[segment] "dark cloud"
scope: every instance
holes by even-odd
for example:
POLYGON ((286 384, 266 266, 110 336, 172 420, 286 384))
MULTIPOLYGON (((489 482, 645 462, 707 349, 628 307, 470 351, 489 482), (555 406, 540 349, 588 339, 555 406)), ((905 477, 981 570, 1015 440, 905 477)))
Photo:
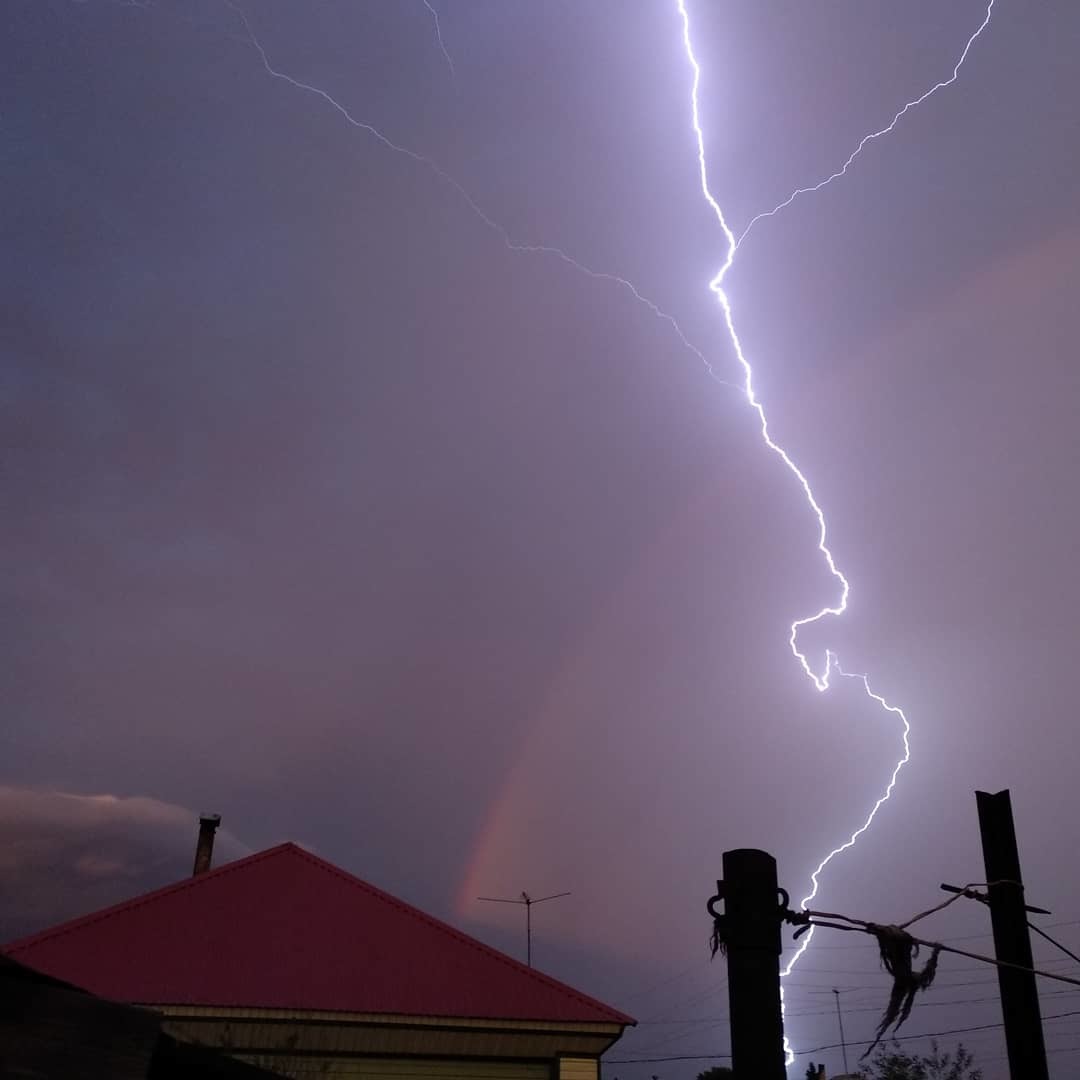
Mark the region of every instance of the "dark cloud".
MULTIPOLYGON (((7 941, 174 881, 190 873, 199 815, 186 808, 147 797, 120 797, 109 794, 88 795, 0 785, 0 893, 4 898, 0 911, 0 940, 7 941)), ((221 828, 215 838, 214 865, 218 865, 249 852, 228 830, 221 828)))

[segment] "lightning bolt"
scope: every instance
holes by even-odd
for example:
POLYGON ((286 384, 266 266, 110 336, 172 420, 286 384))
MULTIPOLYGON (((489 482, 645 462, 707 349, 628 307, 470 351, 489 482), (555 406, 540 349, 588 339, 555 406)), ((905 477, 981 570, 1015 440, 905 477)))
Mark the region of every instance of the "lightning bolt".
POLYGON ((423 0, 424 5, 431 15, 433 20, 436 39, 440 50, 447 63, 452 77, 457 77, 452 59, 446 48, 442 35, 439 15, 436 9, 429 0, 423 0))
MULTIPOLYGON (((736 329, 731 304, 723 285, 738 249, 757 221, 776 215, 802 195, 815 192, 843 176, 866 146, 891 132, 903 116, 938 91, 954 83, 974 43, 989 24, 995 0, 989 0, 983 21, 968 39, 950 77, 938 83, 900 108, 888 125, 863 137, 840 169, 813 186, 796 189, 783 203, 752 218, 737 240, 710 188, 699 102, 701 68, 693 48, 687 0, 675 0, 682 22, 683 46, 692 75, 691 100, 691 122, 695 137, 701 193, 716 219, 725 238, 727 249, 723 264, 708 285, 718 300, 737 361, 743 373, 743 389, 747 401, 758 416, 763 443, 778 457, 797 482, 818 525, 818 549, 839 589, 838 601, 791 623, 788 641, 791 652, 819 693, 829 689, 832 673, 859 681, 866 695, 882 710, 900 718, 903 752, 894 767, 883 794, 875 801, 862 823, 845 841, 825 855, 810 876, 811 888, 799 905, 805 909, 815 898, 820 888, 820 875, 834 858, 853 847, 893 792, 901 769, 910 759, 910 724, 902 709, 889 703, 872 689, 867 674, 844 672, 835 653, 827 649, 822 670, 816 671, 798 644, 799 629, 829 617, 839 616, 846 610, 851 585, 839 568, 827 543, 826 518, 807 478, 784 449, 771 437, 765 410, 754 389, 753 372, 736 329)), ((781 973, 781 977, 788 977, 811 943, 815 931, 811 928, 781 973)), ((786 1064, 791 1065, 795 1057, 785 1034, 786 1064)))
POLYGON ((349 109, 323 89, 300 80, 274 67, 266 50, 257 36, 244 10, 233 0, 224 0, 225 4, 236 14, 243 24, 249 42, 256 51, 267 74, 299 90, 319 98, 333 109, 351 126, 369 135, 393 153, 406 157, 427 169, 442 183, 452 189, 483 225, 499 237, 507 249, 515 253, 553 258, 590 279, 609 283, 624 291, 670 329, 682 346, 700 362, 710 377, 720 384, 738 390, 742 388, 720 377, 702 350, 689 339, 676 319, 647 296, 630 280, 616 274, 591 268, 560 248, 549 245, 525 243, 514 239, 506 228, 485 212, 463 185, 431 159, 390 139, 375 126, 354 116, 349 109))
MULTIPOLYGON (((675 0, 682 22, 682 40, 692 75, 691 110, 696 146, 701 192, 722 230, 727 249, 723 264, 708 286, 718 300, 743 379, 738 385, 721 378, 703 352, 690 341, 675 318, 640 291, 629 279, 587 266, 558 247, 516 241, 507 229, 486 213, 458 181, 428 157, 393 141, 374 125, 356 117, 325 90, 298 79, 274 67, 242 8, 233 0, 223 0, 241 19, 251 46, 255 49, 267 74, 317 98, 336 111, 351 126, 374 138, 385 148, 428 169, 442 183, 451 188, 477 218, 513 252, 553 258, 588 278, 616 285, 668 326, 684 348, 693 354, 715 381, 739 390, 757 415, 764 444, 777 455, 796 481, 818 524, 818 549, 839 589, 837 602, 791 624, 788 641, 791 652, 819 693, 830 688, 832 674, 859 681, 865 693, 880 709, 901 719, 903 754, 896 763, 884 792, 871 808, 860 826, 821 860, 811 875, 811 889, 799 903, 805 908, 818 894, 820 875, 834 858, 854 846, 893 792, 900 771, 910 759, 910 725, 903 711, 872 690, 867 674, 844 672, 835 653, 827 649, 821 671, 816 671, 797 644, 800 628, 845 612, 851 585, 838 567, 828 545, 826 519, 807 478, 784 449, 771 436, 765 410, 754 389, 753 372, 738 335, 724 281, 740 244, 758 221, 776 215, 802 195, 816 191, 844 175, 866 145, 892 131, 903 115, 939 90, 955 82, 972 45, 989 23, 995 0, 990 0, 982 24, 968 40, 951 77, 904 105, 887 126, 864 137, 839 171, 812 187, 798 189, 780 205, 753 218, 737 240, 709 186, 703 133, 700 121, 699 91, 702 72, 693 49, 686 0, 675 0)), ((812 927, 781 974, 788 977, 814 937, 812 927)), ((452 63, 442 40, 437 11, 424 0, 434 18, 438 43, 453 71, 452 63)), ((785 1040, 789 1065, 794 1056, 785 1040)))
POLYGON ((955 83, 973 45, 990 23, 995 0, 989 0, 983 20, 967 41, 949 77, 935 84, 919 96, 905 103, 886 126, 864 136, 845 161, 840 169, 813 185, 796 189, 783 201, 772 209, 758 214, 751 219, 737 240, 736 247, 742 243, 758 221, 775 216, 803 195, 816 192, 845 175, 850 167, 866 146, 878 139, 891 133, 905 114, 920 105, 937 92, 955 83))

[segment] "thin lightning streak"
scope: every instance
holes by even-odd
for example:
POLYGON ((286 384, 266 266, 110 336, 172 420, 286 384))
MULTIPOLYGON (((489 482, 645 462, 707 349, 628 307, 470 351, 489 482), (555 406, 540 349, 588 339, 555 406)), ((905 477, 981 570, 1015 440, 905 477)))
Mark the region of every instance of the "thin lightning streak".
MULTIPOLYGON (((835 654, 829 653, 831 669, 843 677, 857 680, 862 684, 866 694, 884 710, 899 717, 902 725, 903 754, 895 765, 884 793, 874 804, 862 825, 854 831, 844 843, 829 853, 818 865, 811 875, 812 890, 801 902, 801 906, 805 908, 816 895, 819 887, 819 876, 832 858, 851 848, 862 834, 867 831, 880 807, 891 797, 901 768, 910 761, 910 724, 901 708, 889 704, 883 697, 872 690, 866 674, 844 672, 835 654)), ((781 974, 786 977, 810 943, 815 930, 812 926, 804 937, 804 942, 781 974)))
POLYGON ((456 73, 452 59, 446 48, 442 35, 440 21, 438 12, 429 0, 422 0, 426 8, 431 14, 434 24, 436 40, 449 68, 452 77, 456 78, 456 73))
MULTIPOLYGON (((831 671, 846 676, 832 654, 827 652, 822 674, 815 673, 797 643, 799 628, 829 615, 839 615, 845 610, 850 585, 838 568, 826 543, 826 521, 806 478, 785 451, 770 436, 765 411, 754 393, 752 372, 735 329, 731 308, 722 283, 734 259, 737 243, 721 209, 709 190, 698 99, 701 72, 691 45, 688 14, 683 0, 677 0, 683 23, 684 48, 693 70, 692 110, 702 191, 724 233, 729 248, 723 266, 710 284, 721 305, 730 336, 745 378, 740 389, 758 416, 764 441, 781 459, 798 482, 819 524, 818 548, 841 589, 839 602, 792 624, 789 642, 792 652, 820 692, 828 688, 831 671)), ((353 116, 349 110, 323 89, 300 80, 274 67, 242 8, 232 0, 224 0, 243 22, 248 37, 268 75, 325 101, 351 126, 370 135, 386 148, 427 168, 442 182, 451 187, 485 226, 499 236, 508 250, 518 253, 550 256, 588 277, 616 284, 672 329, 682 345, 700 361, 710 376, 726 386, 735 385, 720 378, 705 355, 687 337, 676 320, 645 295, 627 278, 591 269, 557 247, 516 242, 502 225, 486 214, 458 181, 428 158, 388 138, 377 127, 353 116)), ((817 895, 819 875, 835 855, 851 847, 869 826, 881 805, 890 797, 900 769, 909 760, 908 733, 910 729, 903 712, 872 692, 865 676, 852 676, 862 680, 866 693, 883 708, 900 716, 904 725, 904 757, 897 763, 885 793, 875 804, 862 826, 842 845, 825 857, 812 874, 812 891, 801 901, 804 907, 817 895)), ((784 973, 788 974, 811 941, 812 933, 808 933, 784 973)))
POLYGON ((429 158, 391 140, 373 125, 354 117, 348 109, 323 89, 297 79, 273 66, 265 49, 256 35, 244 10, 233 0, 225 0, 226 5, 235 12, 243 24, 249 41, 258 54, 264 69, 270 76, 321 99, 341 115, 348 124, 370 135, 391 152, 404 156, 426 168, 458 195, 478 219, 501 239, 507 249, 516 253, 552 257, 593 280, 609 282, 629 293, 636 302, 643 306, 656 318, 669 326, 683 347, 692 353, 716 382, 738 390, 742 388, 719 376, 702 350, 692 343, 674 317, 645 295, 629 280, 616 274, 595 270, 577 260, 561 249, 550 245, 527 244, 513 239, 507 229, 486 213, 458 181, 429 158))
MULTIPOLYGON (((887 788, 870 810, 861 826, 854 830, 847 840, 826 855, 811 874, 811 889, 799 905, 805 909, 818 893, 821 873, 835 857, 854 846, 858 839, 870 826, 880 808, 892 795, 900 771, 910 759, 910 725, 902 710, 890 704, 872 690, 866 675, 850 674, 843 671, 834 653, 826 651, 822 671, 816 672, 798 645, 799 629, 829 616, 838 616, 846 610, 850 584, 839 568, 828 545, 825 516, 806 477, 788 454, 770 435, 766 413, 754 390, 752 370, 735 327, 731 304, 723 286, 724 280, 733 263, 738 244, 719 204, 710 190, 699 102, 701 70, 693 48, 686 0, 676 0, 682 22, 684 50, 692 72, 691 117, 696 143, 701 192, 719 224, 727 242, 727 253, 722 266, 709 285, 721 307, 728 332, 744 377, 743 389, 748 402, 757 414, 763 441, 781 460, 800 486, 818 525, 818 549, 839 588, 839 598, 835 605, 825 605, 815 614, 792 622, 789 637, 789 646, 794 656, 819 693, 829 689, 831 672, 860 681, 868 697, 884 710, 899 717, 902 724, 903 754, 894 766, 887 788)), ((780 975, 788 977, 810 944, 814 933, 811 928, 780 975)), ((791 1064, 795 1058, 785 1036, 786 1063, 791 1064)))
POLYGON ((906 103, 897 111, 888 125, 863 137, 839 170, 814 185, 796 189, 782 202, 772 209, 758 214, 751 219, 736 242, 736 247, 740 246, 757 222, 774 216, 789 206, 800 196, 818 191, 846 174, 849 168, 868 144, 892 132, 903 116, 910 110, 921 104, 937 92, 948 87, 957 81, 961 69, 974 43, 990 23, 995 0, 989 0, 983 20, 967 41, 950 77, 937 83, 916 98, 906 103))
POLYGON ((731 305, 723 287, 723 281, 733 262, 736 249, 735 237, 709 187, 703 133, 700 122, 699 93, 701 70, 692 47, 689 19, 685 0, 675 0, 683 21, 683 43, 693 74, 691 97, 692 105, 692 123, 696 139, 700 183, 703 196, 714 213, 727 241, 727 255, 721 268, 709 284, 710 289, 717 297, 744 378, 743 387, 747 401, 758 415, 762 437, 766 445, 779 457, 798 483, 816 519, 818 527, 818 548, 831 574, 840 587, 840 598, 835 606, 824 606, 816 614, 792 623, 789 643, 794 655, 820 692, 828 689, 832 657, 826 652, 825 665, 820 675, 815 672, 804 654, 799 651, 797 640, 800 627, 815 622, 828 615, 839 615, 845 610, 850 587, 847 580, 837 567, 834 557, 826 542, 827 537, 826 520, 807 479, 785 450, 771 438, 765 411, 754 390, 752 369, 747 359, 735 327, 731 305))
MULTIPOLYGON (((836 564, 828 545, 825 516, 806 478, 784 449, 771 438, 765 411, 754 390, 752 369, 746 358, 734 324, 731 306, 722 284, 734 260, 738 242, 708 186, 703 134, 700 123, 699 94, 701 71, 693 50, 685 0, 676 0, 683 22, 683 44, 693 72, 692 120, 696 138, 702 194, 715 215, 727 242, 727 254, 722 267, 710 283, 724 314, 725 323, 743 373, 742 393, 758 415, 763 442, 779 457, 798 482, 818 524, 818 548, 841 591, 838 602, 792 624, 789 639, 791 651, 819 692, 829 688, 831 672, 861 681, 866 694, 884 710, 901 717, 904 753, 894 768, 885 792, 874 804, 862 825, 841 845, 824 857, 811 875, 812 888, 800 905, 806 907, 818 893, 820 875, 833 858, 850 848, 869 827, 881 806, 890 798, 901 769, 910 759, 909 724, 903 711, 872 691, 867 676, 844 672, 834 654, 826 651, 823 671, 816 673, 798 646, 798 629, 830 615, 841 615, 846 609, 850 585, 836 564)), ((617 284, 659 319, 668 324, 684 347, 694 354, 715 381, 732 386, 718 376, 703 352, 690 342, 676 320, 646 296, 627 278, 589 268, 557 247, 516 242, 502 225, 486 214, 459 182, 428 158, 392 141, 374 126, 358 119, 326 91, 275 69, 243 10, 232 0, 224 0, 240 18, 267 74, 324 100, 352 126, 372 136, 386 148, 424 166, 454 190, 481 222, 500 237, 507 249, 519 253, 551 256, 590 278, 617 284)), ((781 974, 788 976, 812 940, 812 929, 781 974)), ((842 175, 866 142, 885 133, 885 129, 866 138, 838 175, 842 175)), ((893 125, 906 111, 948 82, 936 87, 896 115, 893 125)), ((979 31, 986 25, 994 0, 990 0, 987 17, 979 31)), ((978 32, 969 40, 964 57, 978 32)), ((783 206, 750 222, 779 211, 783 206)), ((794 1059, 789 1047, 789 1062, 794 1059)))

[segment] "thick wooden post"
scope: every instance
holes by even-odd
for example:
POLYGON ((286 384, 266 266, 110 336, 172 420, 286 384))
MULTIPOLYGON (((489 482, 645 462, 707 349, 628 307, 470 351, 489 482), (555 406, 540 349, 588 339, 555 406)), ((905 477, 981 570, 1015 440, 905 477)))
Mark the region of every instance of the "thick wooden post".
POLYGON ((766 852, 753 849, 738 849, 723 853, 723 880, 720 892, 724 900, 732 1061, 735 1080, 786 1080, 780 992, 779 959, 782 947, 776 860, 766 852))
MULTIPOLYGON (((996 958, 1000 961, 1030 969, 1033 965, 1021 873, 1009 792, 1005 790, 992 794, 977 791, 976 795, 996 958)), ((1035 975, 1029 972, 1001 966, 997 968, 1011 1080, 1048 1080, 1048 1070, 1035 975)))

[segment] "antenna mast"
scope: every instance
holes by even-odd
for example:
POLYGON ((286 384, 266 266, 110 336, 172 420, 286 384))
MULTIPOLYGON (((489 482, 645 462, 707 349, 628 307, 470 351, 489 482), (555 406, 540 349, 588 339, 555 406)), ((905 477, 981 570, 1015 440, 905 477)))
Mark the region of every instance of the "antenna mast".
POLYGON ((526 919, 527 966, 531 967, 531 907, 536 904, 571 895, 569 891, 533 899, 528 893, 523 891, 518 898, 511 898, 477 897, 479 901, 504 903, 521 905, 525 907, 526 919))

